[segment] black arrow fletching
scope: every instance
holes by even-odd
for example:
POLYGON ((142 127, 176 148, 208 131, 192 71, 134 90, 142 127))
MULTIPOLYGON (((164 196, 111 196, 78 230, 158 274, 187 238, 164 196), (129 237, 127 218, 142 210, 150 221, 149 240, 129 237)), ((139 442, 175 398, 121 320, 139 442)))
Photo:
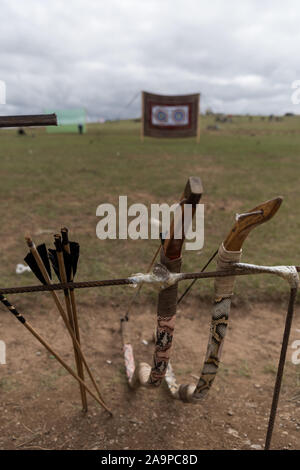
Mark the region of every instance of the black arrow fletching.
POLYGON ((60 275, 58 262, 57 253, 55 249, 50 249, 49 247, 48 252, 49 258, 52 265, 52 267, 56 275, 60 282, 61 282, 61 278, 60 275))
MULTIPOLYGON (((43 285, 47 284, 41 271, 32 253, 30 251, 25 258, 24 259, 24 260, 30 268, 31 270, 38 279, 43 285)), ((40 244, 42 245, 37 246, 37 250, 40 256, 45 267, 50 278, 51 280, 51 269, 48 257, 46 245, 44 244, 40 244)))
POLYGON ((72 263, 72 256, 68 253, 64 251, 63 252, 64 262, 67 279, 68 283, 69 282, 71 281, 72 263))
MULTIPOLYGON (((50 260, 54 271, 56 275, 60 282, 62 282, 60 274, 58 261, 57 252, 55 249, 48 249, 49 257, 50 260)), ((72 258, 70 254, 64 251, 63 253, 65 269, 67 278, 67 280, 69 283, 71 279, 72 259, 72 258)))
POLYGON ((76 242, 70 242, 70 249, 71 263, 73 274, 73 276, 74 278, 77 271, 77 268, 80 251, 80 245, 76 242))

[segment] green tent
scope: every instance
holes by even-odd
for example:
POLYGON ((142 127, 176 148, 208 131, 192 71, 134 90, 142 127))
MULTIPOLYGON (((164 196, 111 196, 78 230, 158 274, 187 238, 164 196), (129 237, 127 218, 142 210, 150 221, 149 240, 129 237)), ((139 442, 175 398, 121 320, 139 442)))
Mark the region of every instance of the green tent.
POLYGON ((79 133, 79 125, 83 126, 82 127, 82 132, 85 133, 86 131, 86 112, 83 108, 79 109, 58 110, 52 109, 48 109, 44 111, 48 114, 54 113, 57 115, 57 119, 58 125, 56 126, 47 126, 47 133, 79 133))

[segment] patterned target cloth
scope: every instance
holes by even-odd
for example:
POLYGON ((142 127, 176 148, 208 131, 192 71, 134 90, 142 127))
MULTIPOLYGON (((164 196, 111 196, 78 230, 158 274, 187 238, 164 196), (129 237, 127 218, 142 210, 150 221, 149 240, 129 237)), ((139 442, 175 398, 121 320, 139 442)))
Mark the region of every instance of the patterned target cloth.
POLYGON ((152 125, 161 126, 189 126, 189 106, 180 106, 182 107, 174 106, 152 106, 152 112, 151 121, 152 125))
POLYGON ((175 137, 175 138, 196 136, 198 128, 199 102, 200 94, 171 96, 161 95, 156 95, 142 91, 143 116, 142 117, 143 135, 155 137, 175 137))

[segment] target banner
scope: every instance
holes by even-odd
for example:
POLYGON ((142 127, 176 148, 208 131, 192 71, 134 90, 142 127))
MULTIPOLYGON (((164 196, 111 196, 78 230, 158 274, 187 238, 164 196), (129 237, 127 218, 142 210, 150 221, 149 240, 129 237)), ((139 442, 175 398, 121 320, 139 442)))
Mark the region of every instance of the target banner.
POLYGON ((174 96, 158 95, 151 94, 146 92, 142 92, 142 132, 144 136, 161 137, 191 137, 197 135, 198 127, 199 101, 199 94, 174 96))
POLYGON ((152 106, 152 124, 160 126, 187 126, 189 123, 189 106, 152 106))

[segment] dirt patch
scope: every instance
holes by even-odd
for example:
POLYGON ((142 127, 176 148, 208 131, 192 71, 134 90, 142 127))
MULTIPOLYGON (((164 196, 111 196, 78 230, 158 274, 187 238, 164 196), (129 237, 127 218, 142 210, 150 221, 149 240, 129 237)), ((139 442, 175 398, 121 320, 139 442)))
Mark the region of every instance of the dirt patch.
POLYGON ((213 213, 216 212, 220 212, 222 211, 227 213, 227 212, 231 214, 240 210, 241 207, 243 207, 243 202, 237 199, 229 198, 225 198, 227 199, 222 199, 215 201, 209 201, 205 202, 205 210, 207 214, 213 213))
MULTIPOLYGON (((84 350, 95 373, 106 401, 114 411, 114 418, 110 417, 91 399, 88 414, 82 415, 78 385, 2 306, 0 312, 1 339, 7 343, 7 365, 0 365, 0 413, 1 418, 0 449, 251 449, 251 445, 263 447, 284 323, 285 306, 261 304, 245 307, 233 308, 230 325, 223 352, 222 365, 211 392, 202 404, 195 406, 171 400, 165 385, 158 390, 139 390, 135 392, 128 389, 123 363, 121 340, 119 330, 119 319, 125 309, 116 303, 91 305, 82 301, 80 296, 78 303, 84 350)), ((211 306, 190 299, 179 309, 172 363, 180 382, 192 382, 201 370, 208 337, 211 306)), ((299 338, 299 316, 294 322, 283 387, 274 434, 272 448, 300 449, 300 368, 291 363, 292 341, 299 338)), ((47 295, 33 297, 31 295, 11 298, 28 319, 57 349, 69 363, 73 362, 71 345, 56 311, 47 295)), ((132 312, 131 326, 136 359, 151 362, 153 346, 151 340, 155 319, 155 305, 141 305, 132 312)))

